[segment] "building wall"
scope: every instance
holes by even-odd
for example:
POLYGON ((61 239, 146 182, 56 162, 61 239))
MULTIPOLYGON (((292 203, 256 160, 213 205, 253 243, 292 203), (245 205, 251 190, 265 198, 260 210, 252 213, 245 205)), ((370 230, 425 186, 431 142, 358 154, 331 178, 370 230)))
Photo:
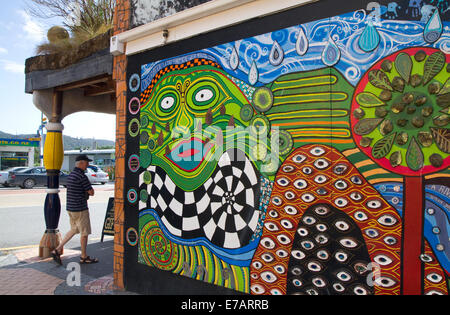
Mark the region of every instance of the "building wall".
POLYGON ((209 1, 211 0, 179 0, 175 1, 171 0, 132 0, 131 3, 132 10, 131 21, 131 26, 136 27, 148 23, 152 22, 158 19, 163 18, 184 10, 198 5, 209 1))
MULTIPOLYGON (((118 129, 121 177, 116 196, 117 223, 115 272, 119 283, 130 289, 148 293, 226 294, 230 293, 263 294, 448 294, 449 250, 448 236, 449 182, 449 101, 450 91, 449 14, 443 1, 405 1, 374 3, 355 1, 323 1, 129 57, 126 66, 127 77, 119 76, 118 129)), ((124 71, 125 59, 117 62, 117 70, 124 71)))
MULTIPOLYGON (((14 163, 20 163, 16 166, 21 166, 34 167, 34 157, 35 147, 28 147, 8 146, 0 146, 0 163, 2 159, 14 159, 14 163), (21 154, 19 157, 13 153, 17 153, 16 152, 21 154), (10 157, 11 153, 15 155, 10 157)), ((2 170, 10 167, 4 167, 4 165, 11 165, 5 162, 0 164, 2 170)))

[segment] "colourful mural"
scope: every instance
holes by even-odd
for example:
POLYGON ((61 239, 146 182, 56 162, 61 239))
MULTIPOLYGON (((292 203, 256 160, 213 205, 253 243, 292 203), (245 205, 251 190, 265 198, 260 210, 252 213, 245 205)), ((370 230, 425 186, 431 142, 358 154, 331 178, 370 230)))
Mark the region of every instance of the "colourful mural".
POLYGON ((140 65, 141 72, 129 74, 128 94, 129 106, 128 134, 136 142, 128 148, 128 180, 135 179, 138 184, 126 192, 129 207, 138 211, 127 212, 137 219, 137 240, 129 244, 138 248, 137 260, 140 264, 253 295, 312 294, 448 294, 450 265, 449 220, 450 198, 450 35, 447 8, 442 1, 412 1, 402 7, 393 2, 385 7, 372 3, 367 9, 291 27, 172 58, 140 65))

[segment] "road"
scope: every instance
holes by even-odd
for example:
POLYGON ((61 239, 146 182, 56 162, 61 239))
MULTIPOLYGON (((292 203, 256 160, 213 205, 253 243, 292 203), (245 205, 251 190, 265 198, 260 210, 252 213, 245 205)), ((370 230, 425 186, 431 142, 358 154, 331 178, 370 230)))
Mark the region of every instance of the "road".
MULTIPOLYGON (((44 204, 46 196, 46 189, 41 187, 28 190, 17 188, 0 188, 0 251, 6 251, 20 248, 24 248, 38 246, 41 238, 45 231, 44 208, 44 204)), ((89 199, 89 203, 92 231, 90 238, 90 243, 99 241, 109 198, 114 196, 114 183, 103 185, 92 185, 95 191, 95 195, 89 199)), ((60 197, 62 209, 59 228, 63 236, 70 228, 69 217, 66 211, 66 189, 61 187, 60 197)), ((68 243, 67 248, 74 248, 79 247, 79 236, 76 236, 68 243)))

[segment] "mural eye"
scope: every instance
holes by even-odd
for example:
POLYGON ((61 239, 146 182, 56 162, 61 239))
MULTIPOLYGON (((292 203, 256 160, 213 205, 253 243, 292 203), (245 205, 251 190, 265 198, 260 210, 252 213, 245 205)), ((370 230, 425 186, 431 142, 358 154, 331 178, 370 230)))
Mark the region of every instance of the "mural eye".
POLYGON ((267 272, 263 272, 261 275, 262 280, 268 283, 272 283, 276 281, 277 279, 277 278, 272 272, 266 271, 267 272))
POLYGON ((350 225, 347 222, 343 221, 337 221, 335 224, 336 228, 341 231, 346 231, 350 229, 350 225))
POLYGON ((384 242, 389 245, 393 245, 397 243, 397 239, 396 238, 391 236, 388 236, 384 238, 384 242))
POLYGON ((280 274, 284 274, 286 270, 284 266, 280 265, 276 265, 274 268, 276 272, 280 274))
POLYGON ((302 221, 306 224, 308 225, 312 225, 316 223, 316 219, 313 217, 309 216, 305 216, 302 221))
POLYGON ((387 288, 394 286, 396 283, 397 282, 390 278, 385 276, 380 276, 382 277, 377 277, 374 282, 378 285, 382 287, 387 288))
POLYGON ((358 192, 354 192, 350 194, 350 198, 355 201, 361 201, 363 198, 362 194, 358 192))
POLYGON ((358 245, 358 243, 354 240, 350 238, 343 238, 345 239, 341 239, 339 242, 341 245, 347 248, 356 248, 358 245))
POLYGON ((315 272, 320 272, 323 268, 321 264, 315 261, 311 261, 307 266, 310 271, 315 272))
POLYGON ((309 152, 313 155, 317 157, 323 155, 326 151, 321 147, 316 147, 314 148, 309 152))
POLYGON ((319 288, 322 288, 326 286, 327 285, 324 279, 320 277, 315 277, 317 278, 313 278, 312 281, 313 285, 314 285, 319 288))
POLYGON ((327 243, 329 239, 326 235, 322 234, 320 234, 316 236, 315 239, 318 244, 323 245, 327 243))
POLYGON ((304 249, 309 250, 313 249, 315 247, 313 242, 309 241, 304 241, 300 243, 302 244, 301 245, 304 249))
POLYGON ((294 181, 294 186, 298 189, 305 189, 308 185, 306 181, 302 179, 301 179, 294 181))
POLYGON ((330 255, 329 254, 326 250, 322 250, 318 251, 316 256, 320 259, 322 260, 326 260, 328 259, 330 255))
POLYGON ((298 267, 294 267, 291 272, 293 273, 291 274, 298 276, 302 274, 302 270, 298 267))
POLYGON ((319 295, 319 294, 316 290, 312 289, 307 289, 306 292, 308 295, 315 296, 319 295))
POLYGON ((263 266, 261 262, 257 261, 256 261, 254 262, 253 262, 252 266, 256 269, 258 270, 262 268, 263 266))
POLYGON ((347 171, 348 167, 346 164, 341 163, 341 164, 336 165, 333 170, 334 173, 338 175, 342 175, 347 171))
POLYGON ((320 188, 316 191, 318 195, 323 196, 328 194, 328 191, 324 188, 322 187, 320 188))
POLYGON ((251 286, 251 291, 255 294, 260 295, 265 293, 265 291, 264 287, 258 284, 255 284, 251 286))
POLYGON ((372 209, 377 209, 381 207, 382 205, 381 201, 376 199, 375 200, 371 200, 367 202, 367 206, 372 209))
POLYGON ((334 285, 333 283, 333 289, 338 292, 343 292, 345 291, 345 287, 343 285, 339 283, 335 283, 334 285))
POLYGON ((321 216, 327 215, 330 211, 328 207, 324 206, 319 206, 314 209, 314 211, 315 213, 321 216))
POLYGON ((375 229, 367 229, 365 232, 366 235, 371 238, 375 238, 379 236, 379 232, 375 229))
POLYGON ((164 98, 161 101, 160 105, 163 110, 166 111, 170 110, 174 105, 175 103, 175 98, 172 96, 168 96, 164 98))
POLYGON ((251 276, 252 279, 257 280, 259 277, 260 276, 256 273, 252 273, 251 276))
POLYGON ((210 101, 214 96, 214 92, 209 89, 202 89, 196 93, 194 98, 197 103, 204 103, 210 101))
POLYGON ((357 211, 359 212, 356 212, 354 216, 356 220, 360 221, 364 221, 368 220, 368 216, 363 212, 361 211, 357 211))
POLYGON ((266 253, 262 255, 261 258, 267 263, 269 263, 275 260, 275 259, 272 254, 268 253, 266 253))
POLYGON ((296 196, 292 191, 288 191, 285 193, 285 197, 289 200, 293 200, 296 196))
POLYGON ((431 273, 427 275, 426 278, 433 283, 438 283, 442 281, 443 277, 440 275, 436 273, 431 273))
POLYGON ((394 261, 392 259, 385 255, 378 255, 374 257, 375 262, 379 264, 380 265, 385 266, 390 264, 394 261))
POLYGON ((283 245, 287 245, 287 244, 291 243, 291 242, 290 238, 283 234, 277 236, 278 241, 283 245))
POLYGON ((276 252, 277 256, 281 258, 285 258, 288 257, 288 252, 284 250, 280 249, 282 250, 279 250, 276 252))
POLYGON ((302 281, 298 279, 293 279, 292 282, 293 285, 297 287, 301 287, 302 285, 302 281))
POLYGON ((262 246, 268 249, 274 249, 276 245, 274 241, 271 239, 267 237, 261 240, 261 242, 262 246))
POLYGON ((298 164, 302 163, 306 160, 306 156, 300 154, 295 156, 294 155, 293 161, 298 164))
POLYGON ((283 177, 279 179, 278 178, 277 182, 280 186, 285 187, 289 185, 289 180, 287 180, 287 179, 283 177))
POLYGON ((357 263, 354 265, 354 269, 357 274, 362 275, 366 273, 367 271, 368 273, 368 265, 364 263, 357 263))
POLYGON ((368 290, 363 287, 359 285, 354 287, 353 292, 357 295, 368 295, 368 290))
POLYGON ((427 292, 426 295, 445 295, 441 292, 436 290, 431 290, 427 292))
POLYGON ((321 232, 323 232, 327 230, 328 229, 327 225, 323 224, 318 224, 316 227, 317 230, 321 232))
POLYGON ((302 194, 301 198, 303 201, 309 203, 315 200, 315 198, 312 194, 308 193, 307 193, 303 195, 302 194))
POLYGON ((432 260, 434 259, 430 256, 425 254, 421 254, 420 257, 421 261, 427 263, 434 261, 432 260))
POLYGON ((335 182, 334 186, 339 190, 343 190, 347 189, 348 185, 346 181, 342 180, 339 180, 335 182))
POLYGON ((343 251, 337 251, 334 256, 336 260, 342 263, 345 263, 343 262, 347 261, 348 257, 349 257, 347 253, 343 251))
POLYGON ((326 176, 322 175, 319 175, 315 177, 314 180, 316 183, 321 184, 325 183, 328 179, 326 176))
POLYGON ((269 211, 269 213, 270 217, 274 218, 278 218, 278 216, 279 216, 277 211, 273 210, 269 211))
POLYGON ((326 169, 330 164, 327 160, 323 159, 319 159, 315 161, 314 164, 315 167, 320 170, 326 169))
POLYGON ((269 223, 265 223, 265 227, 271 232, 275 232, 279 230, 279 229, 276 224, 275 224, 271 222, 267 222, 269 223))
POLYGON ((282 199, 279 197, 276 197, 272 198, 272 203, 277 206, 280 206, 282 203, 282 199))
POLYGON ((290 173, 294 171, 295 169, 294 167, 290 165, 285 165, 287 166, 284 166, 282 170, 284 171, 282 172, 289 173, 290 173))
POLYGON ((352 184, 353 183, 357 185, 362 185, 363 183, 362 179, 358 176, 355 176, 351 177, 352 184))
POLYGON ((342 272, 337 273, 336 277, 340 280, 346 282, 350 281, 352 278, 351 274, 349 272, 345 271, 340 271, 342 272))
POLYGON ((397 223, 397 219, 390 215, 384 215, 378 219, 378 222, 383 225, 386 226, 392 226, 396 224, 397 223))
POLYGON ((313 173, 313 170, 309 167, 304 167, 302 170, 303 173, 307 175, 309 175, 313 173))
POLYGON ((298 250, 293 250, 291 254, 292 254, 292 257, 298 260, 301 260, 305 258, 306 256, 302 251, 298 250))
POLYGON ((348 204, 348 200, 344 198, 337 198, 334 203, 335 203, 336 206, 341 208, 346 206, 348 204))
POLYGON ((282 292, 278 289, 273 289, 270 291, 271 295, 282 295, 282 292))
POLYGON ((292 206, 286 206, 285 208, 285 212, 289 215, 296 215, 298 212, 296 208, 292 206))
POLYGON ((305 237, 309 234, 308 230, 304 228, 299 228, 297 231, 297 232, 300 236, 305 237))
POLYGON ((294 226, 291 221, 290 221, 286 219, 285 219, 281 221, 281 224, 285 229, 290 230, 294 228, 294 226))

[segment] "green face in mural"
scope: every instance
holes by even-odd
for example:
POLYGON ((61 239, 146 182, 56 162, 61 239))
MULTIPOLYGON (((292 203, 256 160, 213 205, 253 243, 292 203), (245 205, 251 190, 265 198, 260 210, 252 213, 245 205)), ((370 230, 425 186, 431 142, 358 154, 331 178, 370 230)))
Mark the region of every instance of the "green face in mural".
POLYGON ((141 111, 141 155, 144 161, 149 159, 152 165, 161 167, 165 170, 178 186, 186 190, 194 190, 208 179, 214 170, 220 157, 224 151, 223 143, 227 128, 232 127, 238 129, 247 127, 249 123, 240 119, 241 108, 249 104, 248 99, 232 80, 222 71, 212 66, 199 66, 186 69, 168 72, 159 79, 154 86, 151 94, 141 111))

